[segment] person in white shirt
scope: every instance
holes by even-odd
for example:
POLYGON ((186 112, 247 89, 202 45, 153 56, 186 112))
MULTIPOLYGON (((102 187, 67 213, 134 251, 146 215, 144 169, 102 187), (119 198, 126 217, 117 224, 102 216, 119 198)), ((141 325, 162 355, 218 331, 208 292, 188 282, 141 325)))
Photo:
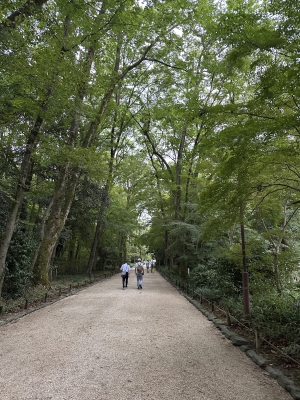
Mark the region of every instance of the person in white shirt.
POLYGON ((123 291, 128 285, 129 272, 131 268, 130 269, 129 263, 128 265, 126 261, 121 267, 120 270, 122 271, 121 273, 123 288, 123 291))

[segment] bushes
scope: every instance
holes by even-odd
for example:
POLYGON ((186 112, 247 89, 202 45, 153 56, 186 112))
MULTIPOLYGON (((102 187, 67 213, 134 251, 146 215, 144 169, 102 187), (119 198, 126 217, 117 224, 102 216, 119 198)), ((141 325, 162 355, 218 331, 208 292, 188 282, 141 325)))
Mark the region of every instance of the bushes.
POLYGON ((270 338, 285 337, 289 343, 296 343, 300 344, 300 299, 288 292, 280 294, 269 290, 269 291, 259 296, 255 296, 252 300, 252 323, 254 327, 270 338))
MULTIPOLYGON (((233 266, 216 259, 213 259, 205 264, 199 264, 191 273, 190 278, 191 284, 201 292, 203 296, 211 300, 220 301, 224 298, 233 298, 237 296, 241 289, 240 285, 241 277, 239 281, 236 276, 241 274, 233 266)), ((197 289, 195 289, 196 293, 197 289)))
POLYGON ((33 275, 32 274, 31 256, 35 245, 33 239, 25 234, 17 224, 14 232, 6 259, 6 272, 3 285, 2 296, 5 298, 16 298, 22 295, 31 284, 33 275))
MULTIPOLYGON (((272 280, 268 279, 260 279, 256 271, 255 275, 250 273, 250 281, 251 323, 252 328, 260 331, 262 335, 271 339, 275 339, 283 337, 287 340, 289 344, 300 344, 300 301, 299 290, 296 284, 290 283, 290 289, 285 289, 280 294, 272 284, 272 280)), ((195 293, 201 293, 206 300, 217 302, 226 309, 239 320, 243 319, 242 281, 240 272, 236 266, 232 264, 225 258, 216 259, 212 258, 204 264, 200 264, 190 273, 190 281, 195 293)))

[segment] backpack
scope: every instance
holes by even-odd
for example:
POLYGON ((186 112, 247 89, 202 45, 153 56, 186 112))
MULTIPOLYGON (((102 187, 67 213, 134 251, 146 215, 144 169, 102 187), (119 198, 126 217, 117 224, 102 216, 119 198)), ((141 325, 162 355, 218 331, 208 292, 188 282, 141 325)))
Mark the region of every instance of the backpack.
POLYGON ((137 272, 140 273, 144 272, 143 271, 143 268, 141 264, 139 264, 137 268, 137 272))

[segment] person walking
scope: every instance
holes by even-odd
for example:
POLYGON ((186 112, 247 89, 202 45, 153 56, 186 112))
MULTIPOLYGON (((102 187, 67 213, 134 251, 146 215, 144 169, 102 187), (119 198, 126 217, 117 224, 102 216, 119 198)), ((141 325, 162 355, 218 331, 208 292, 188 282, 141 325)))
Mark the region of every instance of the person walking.
POLYGON ((131 269, 129 264, 125 261, 125 263, 121 266, 120 270, 122 271, 121 274, 123 287, 123 291, 128 285, 128 281, 129 275, 130 268, 131 269))
POLYGON ((149 273, 150 261, 148 260, 147 259, 146 264, 147 273, 149 273))
POLYGON ((137 279, 137 287, 138 289, 142 289, 143 281, 144 269, 143 264, 140 259, 135 265, 135 272, 137 279))
POLYGON ((151 273, 155 272, 154 271, 155 261, 157 261, 153 259, 152 261, 151 259, 151 273))

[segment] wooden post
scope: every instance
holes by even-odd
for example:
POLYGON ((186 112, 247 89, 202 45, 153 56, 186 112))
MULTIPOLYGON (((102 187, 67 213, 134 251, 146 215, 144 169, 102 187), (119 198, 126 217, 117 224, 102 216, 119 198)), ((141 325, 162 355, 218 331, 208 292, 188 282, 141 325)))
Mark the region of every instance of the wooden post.
POLYGON ((226 315, 227 325, 231 326, 229 325, 231 325, 231 320, 230 315, 228 310, 226 310, 226 315))
POLYGON ((44 302, 47 302, 47 298, 48 294, 46 291, 44 298, 44 302))
POLYGON ((204 303, 203 302, 202 294, 200 292, 199 299, 200 304, 204 303))
POLYGON ((213 313, 214 309, 214 303, 212 300, 211 305, 211 310, 213 313))
POLYGON ((26 299, 25 302, 24 309, 26 310, 28 307, 28 299, 26 299))
POLYGON ((261 344, 261 338, 259 334, 258 330, 255 330, 255 337, 256 349, 258 350, 260 348, 261 344))

